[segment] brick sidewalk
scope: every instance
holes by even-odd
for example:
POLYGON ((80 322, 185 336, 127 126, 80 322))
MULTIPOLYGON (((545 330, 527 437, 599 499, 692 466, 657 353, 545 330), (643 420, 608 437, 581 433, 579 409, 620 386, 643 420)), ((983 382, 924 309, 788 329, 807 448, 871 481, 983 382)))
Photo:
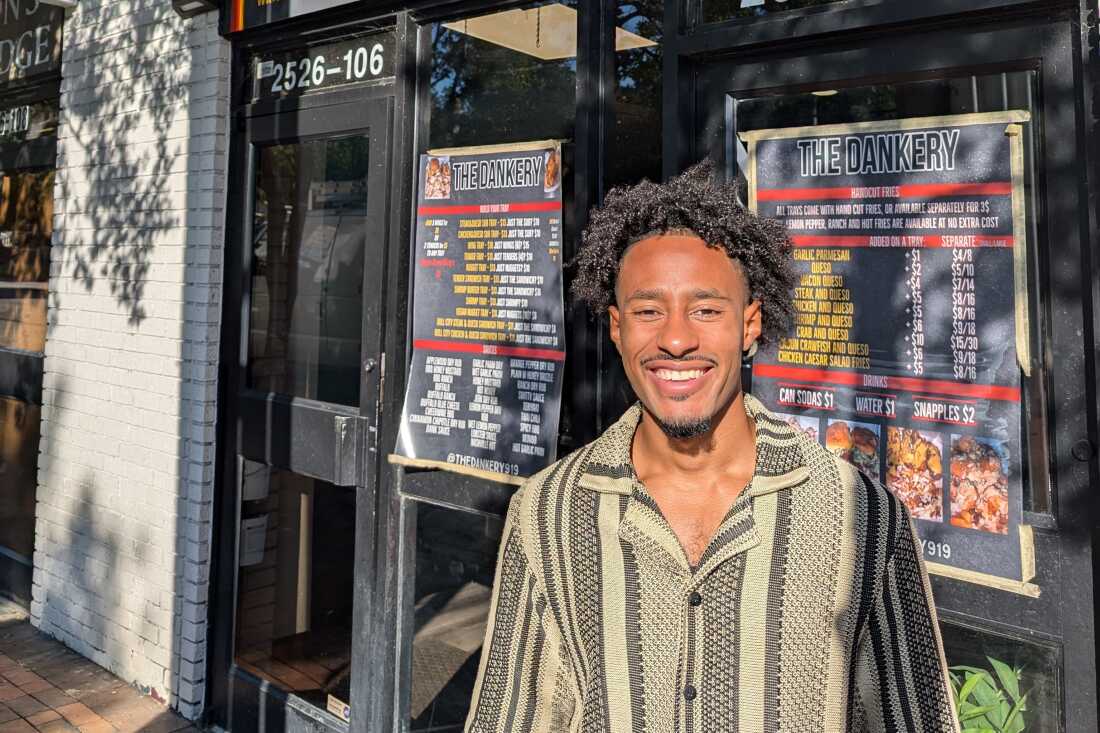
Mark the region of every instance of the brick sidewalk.
POLYGON ((0 599, 0 733, 20 733, 76 731, 95 733, 140 731, 150 733, 194 732, 198 729, 168 709, 95 664, 34 629, 20 609, 0 599))

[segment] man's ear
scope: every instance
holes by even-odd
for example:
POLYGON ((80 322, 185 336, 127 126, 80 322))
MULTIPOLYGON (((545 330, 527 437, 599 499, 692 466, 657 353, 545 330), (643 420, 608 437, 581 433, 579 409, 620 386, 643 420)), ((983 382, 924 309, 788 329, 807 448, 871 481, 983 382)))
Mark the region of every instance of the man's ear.
POLYGON ((620 314, 619 310, 615 304, 608 307, 609 321, 609 334, 612 341, 615 345, 617 350, 621 353, 620 314))
POLYGON ((762 312, 761 301, 758 299, 754 299, 745 307, 743 333, 742 350, 747 351, 753 347, 762 332, 762 312))

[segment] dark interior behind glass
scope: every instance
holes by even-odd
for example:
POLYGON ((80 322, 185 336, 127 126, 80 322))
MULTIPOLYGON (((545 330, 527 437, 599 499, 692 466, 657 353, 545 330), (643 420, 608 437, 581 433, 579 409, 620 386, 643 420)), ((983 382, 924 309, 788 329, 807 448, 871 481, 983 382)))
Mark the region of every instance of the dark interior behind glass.
POLYGON ((503 523, 501 519, 419 503, 417 510, 416 572, 414 596, 414 635, 412 647, 412 678, 410 706, 411 731, 461 731, 468 712, 480 658, 503 523))
POLYGON ((249 385, 258 390, 348 405, 359 403, 359 363, 360 357, 369 138, 359 135, 302 142, 260 146, 257 157, 253 226, 253 252, 249 360, 249 385))
POLYGON ((974 715, 964 723, 964 730, 990 729, 990 722, 998 730, 1032 733, 1058 733, 1064 729, 1060 719, 1062 681, 1060 671, 1062 666, 1058 646, 1037 640, 1032 642, 943 620, 941 628, 952 685, 957 693, 966 693, 967 710, 990 707, 987 718, 974 715), (1019 707, 1014 720, 1004 724, 1018 703, 1019 707), (978 681, 970 681, 973 676, 979 677, 978 681))
POLYGON ((353 602, 355 491, 245 460, 241 488, 241 512, 235 661, 239 666, 319 706, 326 707, 330 695, 345 704, 350 701, 350 669, 353 602))

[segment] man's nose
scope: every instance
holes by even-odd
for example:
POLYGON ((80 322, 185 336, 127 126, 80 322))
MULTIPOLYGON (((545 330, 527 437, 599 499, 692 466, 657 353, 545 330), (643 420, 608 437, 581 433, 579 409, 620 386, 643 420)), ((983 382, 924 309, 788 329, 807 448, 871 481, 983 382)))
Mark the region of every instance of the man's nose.
POLYGON ((657 346, 663 351, 673 356, 680 356, 698 349, 698 338, 692 323, 686 314, 671 313, 666 319, 658 335, 657 346))

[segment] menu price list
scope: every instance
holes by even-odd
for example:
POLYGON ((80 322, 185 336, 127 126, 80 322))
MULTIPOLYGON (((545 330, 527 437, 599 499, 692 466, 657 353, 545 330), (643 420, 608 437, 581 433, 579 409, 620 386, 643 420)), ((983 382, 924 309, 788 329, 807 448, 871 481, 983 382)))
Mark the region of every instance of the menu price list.
POLYGON ((557 145, 422 156, 420 169, 422 185, 417 228, 414 304, 414 353, 397 452, 409 458, 447 467, 518 477, 530 475, 554 460, 564 355, 561 267, 561 205, 557 145))
POLYGON ((968 124, 943 117, 935 129, 915 130, 895 122, 845 129, 841 126, 806 131, 806 137, 784 130, 754 132, 750 152, 757 212, 782 221, 791 234, 798 277, 794 293, 795 322, 792 334, 758 353, 753 366, 753 392, 799 430, 888 487, 907 505, 929 559, 1007 577, 1020 577, 1018 524, 1022 514, 1020 448, 1021 381, 1015 351, 1014 222, 1012 156, 1005 123, 968 124), (917 158, 903 149, 917 141, 941 140, 936 155, 917 158))

